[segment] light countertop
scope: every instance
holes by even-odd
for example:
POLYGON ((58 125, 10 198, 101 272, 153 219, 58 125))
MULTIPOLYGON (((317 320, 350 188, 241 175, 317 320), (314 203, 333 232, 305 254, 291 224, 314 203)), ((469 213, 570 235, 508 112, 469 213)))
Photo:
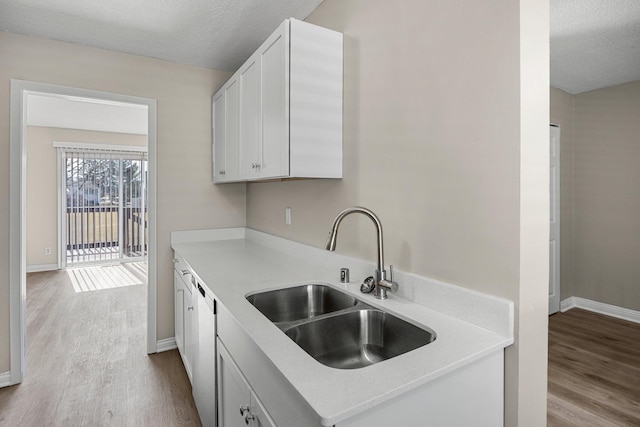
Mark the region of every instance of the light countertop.
POLYGON ((371 274, 373 264, 246 229, 223 229, 217 230, 172 233, 172 246, 178 256, 183 258, 199 278, 235 318, 238 323, 317 415, 321 425, 333 425, 373 406, 406 392, 479 359, 502 350, 513 342, 513 303, 399 271, 395 278, 401 289, 398 294, 389 293, 389 298, 382 301, 358 291, 362 278, 371 274), (246 295, 262 290, 282 288, 305 283, 324 283, 347 292, 370 305, 387 311, 410 322, 430 328, 437 334, 436 340, 430 344, 391 359, 361 369, 341 370, 322 365, 300 348, 245 299, 246 295), (347 284, 339 283, 339 267, 350 267, 352 281, 347 284))

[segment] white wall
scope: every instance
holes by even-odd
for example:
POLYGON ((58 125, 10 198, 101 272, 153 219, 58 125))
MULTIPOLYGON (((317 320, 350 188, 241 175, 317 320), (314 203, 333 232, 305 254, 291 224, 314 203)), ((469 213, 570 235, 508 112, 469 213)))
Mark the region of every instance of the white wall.
POLYGON ((0 32, 0 99, 7 101, 0 103, 0 372, 9 371, 9 274, 8 270, 9 226, 9 82, 12 78, 144 97, 157 99, 158 111, 157 147, 158 195, 157 236, 158 252, 157 339, 173 337, 173 306, 172 257, 169 238, 172 230, 240 226, 245 225, 245 184, 217 186, 210 183, 211 136, 211 110, 210 97, 230 74, 224 72, 32 37, 0 32))
POLYGON ((640 81, 637 81, 573 95, 557 89, 551 88, 551 121, 561 126, 561 159, 562 177, 561 206, 562 212, 561 293, 563 299, 574 296, 633 310, 640 310, 640 263, 637 255, 640 251, 640 221, 637 216, 640 209, 640 193, 637 189, 640 178, 640 145, 637 140, 640 132, 640 81))
POLYGON ((574 295, 573 260, 573 217, 574 213, 573 192, 574 181, 573 170, 574 120, 574 95, 551 87, 550 92, 550 122, 560 127, 561 136, 560 169, 560 207, 561 211, 560 218, 561 229, 560 244, 561 299, 565 299, 574 295))
POLYGON ((582 93, 574 96, 573 191, 573 231, 574 235, 573 258, 573 296, 580 297, 634 310, 640 310, 640 190, 640 81, 582 93))

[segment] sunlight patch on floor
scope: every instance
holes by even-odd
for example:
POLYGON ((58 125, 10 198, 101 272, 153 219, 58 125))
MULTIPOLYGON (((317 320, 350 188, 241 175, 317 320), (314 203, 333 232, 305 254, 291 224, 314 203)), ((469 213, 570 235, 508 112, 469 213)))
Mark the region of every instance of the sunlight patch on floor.
POLYGON ((125 263, 121 265, 127 269, 141 280, 146 283, 148 275, 148 262, 133 262, 129 263, 125 263))
POLYGON ((133 263, 129 264, 120 264, 105 266, 94 266, 68 269, 67 272, 76 293, 116 288, 130 286, 141 285, 145 283, 144 277, 146 276, 146 263, 133 263), (143 266, 137 264, 145 264, 143 266))

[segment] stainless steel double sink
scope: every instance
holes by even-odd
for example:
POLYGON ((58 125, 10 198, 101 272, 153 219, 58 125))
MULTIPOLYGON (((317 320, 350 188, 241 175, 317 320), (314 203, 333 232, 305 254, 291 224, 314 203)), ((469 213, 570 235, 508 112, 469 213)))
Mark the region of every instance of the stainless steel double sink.
POLYGON ((307 284, 277 290, 260 292, 249 295, 245 298, 308 354, 322 364, 339 369, 353 369, 368 366, 403 354, 433 342, 436 338, 435 332, 427 328, 409 323, 389 313, 373 307, 346 293, 323 284, 307 284))

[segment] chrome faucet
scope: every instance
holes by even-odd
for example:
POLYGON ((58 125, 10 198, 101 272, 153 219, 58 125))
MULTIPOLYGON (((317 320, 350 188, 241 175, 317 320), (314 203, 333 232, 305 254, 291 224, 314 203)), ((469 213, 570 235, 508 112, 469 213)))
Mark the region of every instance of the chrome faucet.
POLYGON ((376 227, 377 237, 377 269, 374 276, 374 297, 380 299, 387 299, 387 290, 395 292, 398 288, 398 284, 393 281, 393 269, 390 265, 391 273, 390 281, 386 277, 386 270, 384 269, 383 238, 382 225, 377 215, 367 208, 355 206, 346 209, 340 212, 334 220, 332 228, 325 248, 330 251, 335 251, 338 228, 342 220, 348 215, 354 213, 360 213, 370 218, 374 223, 376 227))

